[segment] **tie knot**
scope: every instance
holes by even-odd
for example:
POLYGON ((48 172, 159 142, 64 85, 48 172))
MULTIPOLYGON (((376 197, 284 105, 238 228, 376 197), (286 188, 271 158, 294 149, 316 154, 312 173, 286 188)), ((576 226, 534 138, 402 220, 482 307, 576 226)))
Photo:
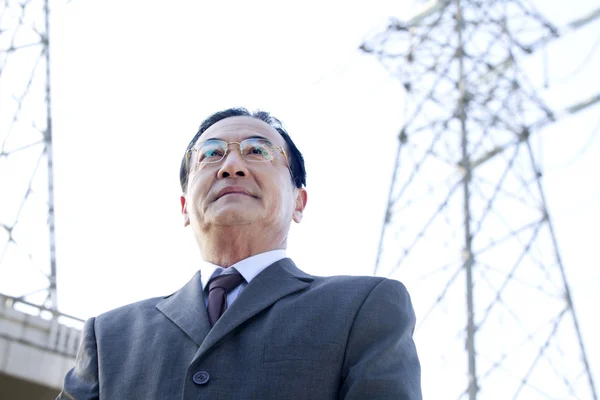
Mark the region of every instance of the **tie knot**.
POLYGON ((244 280, 240 273, 235 273, 227 274, 223 274, 216 277, 210 280, 208 284, 209 292, 216 288, 220 288, 228 292, 235 288, 244 280))

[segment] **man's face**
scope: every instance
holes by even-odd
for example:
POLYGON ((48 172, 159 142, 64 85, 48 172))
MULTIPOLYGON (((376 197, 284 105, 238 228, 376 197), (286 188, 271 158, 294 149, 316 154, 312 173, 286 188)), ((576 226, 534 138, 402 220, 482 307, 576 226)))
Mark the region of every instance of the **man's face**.
MULTIPOLYGON (((181 199, 185 225, 191 224, 195 231, 206 232, 216 226, 223 226, 255 224, 264 234, 274 230, 287 233, 292 219, 299 223, 306 200, 306 193, 304 189, 298 189, 293 185, 285 158, 277 149, 274 160, 266 162, 252 162, 245 159, 241 154, 237 144, 229 144, 226 158, 216 163, 198 163, 199 151, 192 151, 189 161, 189 176, 186 194, 181 199)), ((213 139, 218 139, 228 142, 241 142, 246 139, 259 137, 267 140, 276 148, 280 146, 285 149, 285 141, 277 131, 263 121, 250 117, 241 116, 227 118, 216 123, 203 133, 196 144, 195 149, 203 142, 213 139)))

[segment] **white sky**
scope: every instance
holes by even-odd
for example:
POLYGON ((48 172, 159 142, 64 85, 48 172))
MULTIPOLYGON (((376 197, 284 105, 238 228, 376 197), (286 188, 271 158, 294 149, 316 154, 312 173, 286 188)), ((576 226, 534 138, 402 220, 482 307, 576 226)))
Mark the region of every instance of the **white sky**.
MULTIPOLYGON (((391 15, 402 15, 408 2, 381 0, 349 4, 338 0, 323 2, 312 0, 292 4, 266 0, 199 3, 173 0, 167 9, 163 3, 143 1, 74 2, 55 7, 52 23, 53 90, 59 299, 61 311, 85 318, 127 303, 176 291, 194 274, 199 256, 190 230, 183 228, 179 205, 178 167, 183 151, 202 120, 212 112, 232 106, 266 109, 282 120, 307 160, 309 201, 303 223, 292 228, 288 253, 303 270, 317 275, 372 274, 396 145, 395 137, 402 122, 402 86, 390 77, 375 59, 360 54, 357 48, 366 34, 378 31, 391 15), (357 163, 354 142, 366 138, 381 142, 380 159, 357 163)), ((600 221, 598 172, 600 168, 600 140, 589 142, 600 111, 597 106, 542 132, 546 194, 598 384, 600 380, 600 346, 592 341, 600 335, 595 319, 600 301, 600 257, 596 251, 600 221), (583 145, 588 151, 571 162, 583 145)), ((576 69, 600 34, 599 23, 559 41, 548 51, 550 77, 557 79, 576 69)), ((600 91, 597 75, 600 59, 597 54, 576 78, 552 85, 546 94, 553 104, 570 104, 600 91)), ((558 0, 544 3, 540 10, 559 25, 595 7, 593 0, 580 0, 565 6, 558 0)), ((537 80, 543 68, 533 72, 537 80)))

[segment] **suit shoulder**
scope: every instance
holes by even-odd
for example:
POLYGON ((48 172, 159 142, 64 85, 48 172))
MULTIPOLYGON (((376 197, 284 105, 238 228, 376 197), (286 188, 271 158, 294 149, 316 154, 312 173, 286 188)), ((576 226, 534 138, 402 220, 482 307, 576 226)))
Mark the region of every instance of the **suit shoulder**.
POLYGON ((406 291, 405 286, 400 282, 396 280, 383 277, 371 276, 362 276, 336 275, 338 276, 320 277, 314 277, 316 287, 320 286, 330 288, 346 288, 352 290, 361 290, 371 291, 378 287, 388 287, 396 289, 394 290, 406 291))
POLYGON ((124 305, 101 314, 96 317, 97 323, 113 323, 122 320, 128 320, 131 318, 135 318, 148 313, 148 311, 155 309, 155 306, 165 297, 155 297, 124 305))

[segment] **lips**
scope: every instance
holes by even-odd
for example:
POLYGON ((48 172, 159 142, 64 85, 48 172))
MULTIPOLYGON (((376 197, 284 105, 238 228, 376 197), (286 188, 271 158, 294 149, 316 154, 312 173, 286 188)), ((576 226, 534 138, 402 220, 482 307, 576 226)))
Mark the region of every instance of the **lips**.
POLYGON ((248 190, 242 187, 229 186, 231 187, 226 187, 220 190, 217 194, 215 200, 216 200, 224 196, 231 194, 241 194, 246 195, 252 197, 254 197, 248 190))

